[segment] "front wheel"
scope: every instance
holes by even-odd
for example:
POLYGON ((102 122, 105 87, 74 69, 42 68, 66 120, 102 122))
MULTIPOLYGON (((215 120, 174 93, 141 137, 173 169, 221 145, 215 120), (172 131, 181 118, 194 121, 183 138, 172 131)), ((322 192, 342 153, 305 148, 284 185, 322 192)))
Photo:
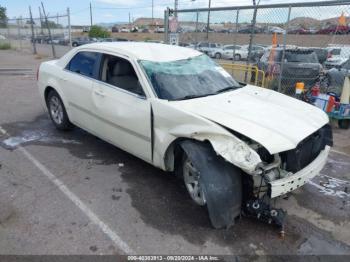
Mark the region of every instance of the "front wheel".
POLYGON ((240 61, 241 59, 241 55, 239 54, 235 54, 234 57, 235 62, 236 61, 240 61))
POLYGON ((72 128, 73 126, 69 120, 66 110, 62 101, 59 95, 56 91, 52 90, 53 91, 50 91, 47 97, 46 101, 49 113, 51 119, 56 128, 62 130, 68 130, 72 128))
POLYGON ((216 53, 215 56, 216 59, 220 59, 221 58, 221 54, 220 53, 216 53))
POLYGON ((242 188, 241 171, 237 168, 221 157, 215 152, 210 144, 203 142, 187 140, 180 143, 183 151, 181 168, 184 181, 188 192, 193 201, 198 205, 202 206, 206 206, 212 224, 214 228, 227 228, 234 224, 236 216, 240 216, 242 204, 242 188))
POLYGON ((199 180, 199 172, 192 162, 185 153, 182 162, 182 169, 183 179, 187 190, 189 194, 192 199, 197 205, 204 206, 206 203, 205 195, 204 194, 203 189, 199 180))

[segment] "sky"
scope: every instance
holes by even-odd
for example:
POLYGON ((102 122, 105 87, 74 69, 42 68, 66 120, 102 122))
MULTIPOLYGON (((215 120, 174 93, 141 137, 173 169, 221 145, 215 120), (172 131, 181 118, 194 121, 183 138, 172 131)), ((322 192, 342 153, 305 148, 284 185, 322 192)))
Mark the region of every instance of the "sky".
MULTIPOLYGON (((92 5, 93 23, 128 22, 130 13, 131 20, 141 17, 152 17, 152 0, 51 0, 42 0, 47 13, 54 16, 58 13, 61 14, 66 13, 67 6, 70 8, 71 16, 71 23, 74 25, 86 25, 90 24, 90 14, 89 7, 90 1, 92 5)), ((40 0, 0 0, 0 5, 7 8, 7 14, 9 18, 20 17, 29 17, 28 7, 31 6, 34 17, 39 17, 38 7, 42 4, 40 0)), ((340 12, 350 13, 348 5, 342 7, 330 7, 302 9, 296 10, 292 13, 292 17, 303 16, 312 16, 316 18, 325 18, 337 16, 340 12)), ((263 10, 257 15, 261 21, 278 20, 284 21, 287 16, 287 10, 270 9, 268 10, 263 10)), ((153 0, 154 17, 164 18, 164 11, 167 6, 173 9, 174 5, 174 0, 153 0)), ((251 5, 253 0, 212 0, 212 7, 225 6, 251 5)), ((203 7, 208 7, 208 0, 178 0, 180 9, 203 7)), ((212 18, 212 22, 235 21, 235 16, 228 12, 219 12, 212 18)), ((293 2, 305 2, 302 0, 260 0, 260 4, 284 3, 293 2)), ((241 12, 240 18, 243 22, 250 21, 251 12, 241 12)), ((195 13, 190 13, 179 17, 180 19, 195 20, 195 13)), ((201 13, 199 19, 204 21, 207 14, 201 13)), ((67 24, 67 19, 60 17, 60 23, 67 24)))

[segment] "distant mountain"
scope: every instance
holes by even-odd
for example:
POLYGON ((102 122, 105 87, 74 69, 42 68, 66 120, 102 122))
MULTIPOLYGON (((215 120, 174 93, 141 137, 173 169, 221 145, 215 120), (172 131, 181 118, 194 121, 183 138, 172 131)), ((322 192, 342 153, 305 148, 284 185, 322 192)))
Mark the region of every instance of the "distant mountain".
MULTIPOLYGON (((289 25, 290 27, 294 27, 313 28, 319 28, 323 26, 332 25, 337 25, 339 17, 335 17, 327 19, 319 20, 313 18, 307 17, 297 17, 291 20, 290 19, 289 25)), ((346 17, 346 20, 349 22, 350 17, 346 17)))
POLYGON ((104 23, 97 23, 96 25, 107 28, 110 28, 114 26, 115 25, 122 24, 126 24, 129 22, 112 22, 106 23, 102 22, 104 23))

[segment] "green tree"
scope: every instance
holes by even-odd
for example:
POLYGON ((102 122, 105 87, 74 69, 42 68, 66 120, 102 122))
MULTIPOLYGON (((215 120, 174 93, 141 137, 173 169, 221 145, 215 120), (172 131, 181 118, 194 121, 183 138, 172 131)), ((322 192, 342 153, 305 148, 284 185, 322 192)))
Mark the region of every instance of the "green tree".
MULTIPOLYGON (((48 26, 51 28, 55 28, 53 29, 58 28, 62 28, 62 26, 63 25, 57 24, 55 22, 48 20, 48 26)), ((46 23, 43 24, 46 26, 46 23)))
POLYGON ((6 8, 1 6, 0 7, 0 27, 6 27, 7 25, 7 18, 8 20, 6 13, 6 8))
POLYGON ((110 36, 110 32, 109 32, 101 27, 95 25, 91 27, 89 33, 89 37, 104 38, 106 38, 110 36))

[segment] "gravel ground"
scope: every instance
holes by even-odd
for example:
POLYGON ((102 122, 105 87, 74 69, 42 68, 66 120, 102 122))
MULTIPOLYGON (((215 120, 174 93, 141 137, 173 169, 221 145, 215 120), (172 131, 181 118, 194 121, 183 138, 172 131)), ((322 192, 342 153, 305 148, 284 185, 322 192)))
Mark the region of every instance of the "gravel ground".
POLYGON ((194 206, 186 193, 184 185, 170 174, 161 171, 125 152, 77 128, 70 132, 60 132, 54 129, 40 103, 35 80, 35 73, 42 59, 35 59, 32 55, 13 51, 0 51, 0 126, 7 131, 7 135, 0 135, 0 254, 122 254, 126 251, 136 254, 194 254, 241 255, 350 254, 350 130, 340 130, 335 127, 335 146, 324 169, 313 181, 290 195, 288 200, 282 199, 275 203, 288 211, 285 240, 278 238, 278 228, 242 217, 235 226, 227 230, 215 230, 211 228, 205 208, 194 206))

